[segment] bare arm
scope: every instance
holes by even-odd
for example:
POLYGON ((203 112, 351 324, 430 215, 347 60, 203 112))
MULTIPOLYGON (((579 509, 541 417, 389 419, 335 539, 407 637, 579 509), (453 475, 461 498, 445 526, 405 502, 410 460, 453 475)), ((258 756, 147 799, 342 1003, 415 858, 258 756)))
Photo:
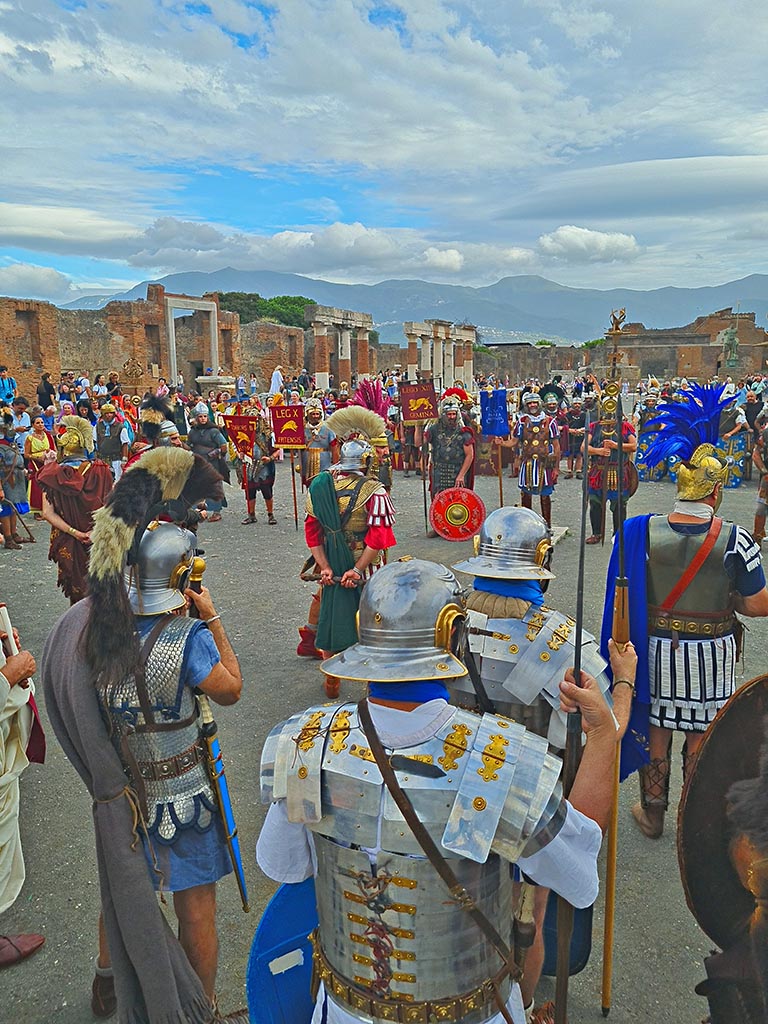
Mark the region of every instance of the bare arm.
POLYGON ((61 532, 70 534, 80 541, 85 543, 90 542, 90 534, 77 530, 66 522, 55 510, 45 493, 43 493, 42 500, 42 516, 51 526, 57 529, 61 532))
POLYGON ((739 613, 748 617, 757 617, 768 616, 768 588, 764 587, 761 591, 754 595, 747 597, 737 594, 735 600, 735 610, 739 613))
POLYGON ((199 685, 199 689, 221 705, 232 705, 240 699, 242 688, 242 676, 239 664, 220 618, 210 621, 216 617, 216 612, 208 590, 204 586, 200 593, 188 589, 185 594, 196 607, 201 619, 207 621, 221 659, 208 675, 199 685))
POLYGON ((465 483, 465 477, 474 459, 474 445, 470 444, 464 444, 464 460, 461 468, 455 480, 456 486, 463 487, 465 483))

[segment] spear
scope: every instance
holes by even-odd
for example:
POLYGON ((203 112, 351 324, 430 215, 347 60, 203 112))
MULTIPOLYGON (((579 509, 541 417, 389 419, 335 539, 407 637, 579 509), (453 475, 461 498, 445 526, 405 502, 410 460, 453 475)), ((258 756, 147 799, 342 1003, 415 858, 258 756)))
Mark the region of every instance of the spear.
MULTIPOLYGON (((620 760, 618 755, 615 760, 613 797, 607 849, 601 1006, 603 1016, 607 1018, 611 1007, 615 902, 618 844, 618 809, 620 778, 620 760)), ((624 536, 625 503, 623 494, 624 474, 624 450, 623 411, 620 387, 616 397, 616 417, 618 441, 617 460, 617 517, 618 575, 616 579, 612 629, 612 638, 622 651, 630 640, 629 629, 628 580, 626 576, 624 536)))
MULTIPOLYGON (((577 579, 577 601, 575 622, 573 678, 579 686, 581 682, 581 653, 583 629, 585 561, 585 548, 589 483, 586 468, 588 460, 589 410, 586 410, 583 446, 583 462, 585 469, 582 475, 582 490, 579 557, 577 579)), ((557 954, 555 1012, 555 1024, 567 1024, 567 1003, 570 966, 570 950, 574 919, 574 908, 567 900, 559 896, 557 906, 557 954)), ((567 715, 566 738, 562 783, 565 797, 570 792, 577 772, 581 756, 581 713, 577 710, 567 715)))

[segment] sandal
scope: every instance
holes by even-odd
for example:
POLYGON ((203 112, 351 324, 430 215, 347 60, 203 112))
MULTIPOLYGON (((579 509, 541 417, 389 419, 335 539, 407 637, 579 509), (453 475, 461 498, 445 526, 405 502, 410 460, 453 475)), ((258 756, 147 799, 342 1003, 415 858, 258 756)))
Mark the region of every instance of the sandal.
POLYGON ((12 535, 12 539, 16 544, 20 545, 28 543, 33 543, 34 539, 30 537, 22 537, 20 534, 16 533, 12 535))
POLYGON ((44 936, 36 934, 14 934, 16 935, 0 936, 0 969, 12 966, 36 952, 45 942, 44 936))
POLYGON ((221 521, 222 517, 218 511, 208 517, 207 522, 211 523, 221 521))
POLYGON ((255 515, 248 515, 241 521, 241 525, 253 524, 257 522, 257 519, 255 515))
POLYGON ((601 539, 599 535, 592 535, 586 539, 585 543, 589 545, 593 545, 601 543, 601 539))
POLYGON ((271 525, 276 525, 277 521, 274 515, 275 514, 269 513, 268 520, 268 524, 271 525))
POLYGON ((21 550, 21 545, 17 543, 11 538, 5 538, 4 548, 7 550, 21 550))

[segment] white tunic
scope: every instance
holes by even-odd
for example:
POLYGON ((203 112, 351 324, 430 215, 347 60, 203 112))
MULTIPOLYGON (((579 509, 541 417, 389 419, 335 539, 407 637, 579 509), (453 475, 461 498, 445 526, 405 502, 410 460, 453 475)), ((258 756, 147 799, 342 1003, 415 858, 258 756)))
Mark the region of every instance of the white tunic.
POLYGON ((0 914, 12 905, 21 890, 25 876, 25 871, 19 829, 19 777, 29 763, 26 752, 33 722, 33 715, 28 703, 34 691, 32 683, 27 689, 18 685, 11 687, 0 670, 0 914))

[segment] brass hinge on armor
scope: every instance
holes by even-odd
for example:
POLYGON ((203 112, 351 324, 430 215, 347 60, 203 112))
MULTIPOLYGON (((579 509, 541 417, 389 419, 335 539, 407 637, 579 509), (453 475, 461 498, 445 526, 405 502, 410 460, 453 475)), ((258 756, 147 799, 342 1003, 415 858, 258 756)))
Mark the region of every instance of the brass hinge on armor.
POLYGON ((142 779, 155 781, 182 776, 193 769, 198 764, 205 759, 205 751, 201 743, 195 743, 184 751, 169 758, 160 761, 142 762, 137 763, 139 773, 142 779))
MULTIPOLYGON (((434 1021, 457 1022, 464 1024, 478 1024, 498 1012, 497 994, 494 990, 494 979, 490 979, 482 986, 448 999, 419 1002, 413 1000, 405 994, 388 998, 378 998, 350 983, 334 971, 323 953, 317 932, 313 932, 310 936, 313 946, 313 966, 317 982, 322 981, 328 993, 336 1001, 377 1021, 390 1021, 402 1024, 429 1024, 434 1021)), ((511 989, 511 980, 507 978, 497 987, 504 1004, 508 1000, 511 989)))
POLYGON ((662 632, 676 635, 681 639, 685 639, 689 636, 696 639, 720 637, 734 632, 734 618, 731 612, 724 615, 708 617, 698 617, 694 619, 687 617, 674 617, 666 615, 650 615, 648 620, 649 630, 655 634, 662 632))

